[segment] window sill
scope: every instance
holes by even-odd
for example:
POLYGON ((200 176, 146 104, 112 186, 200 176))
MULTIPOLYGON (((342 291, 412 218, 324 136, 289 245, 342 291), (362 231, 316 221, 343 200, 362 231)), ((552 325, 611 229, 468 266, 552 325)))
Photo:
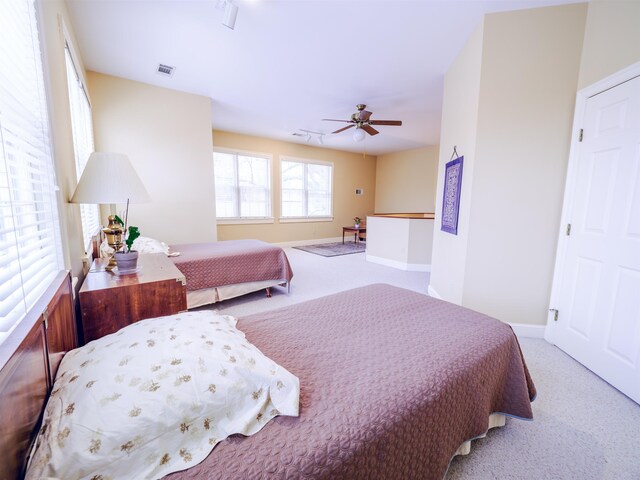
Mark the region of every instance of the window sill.
POLYGON ((296 223, 319 222, 332 222, 334 219, 334 217, 286 217, 284 218, 282 217, 278 219, 280 223, 296 223))
POLYGON ((275 220, 272 216, 267 218, 225 218, 217 219, 217 225, 229 225, 252 224, 273 224, 275 220))

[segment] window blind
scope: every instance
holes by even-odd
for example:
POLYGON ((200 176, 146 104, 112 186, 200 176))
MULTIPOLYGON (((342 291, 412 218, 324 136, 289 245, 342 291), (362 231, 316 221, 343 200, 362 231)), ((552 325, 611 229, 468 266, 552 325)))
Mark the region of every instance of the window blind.
MULTIPOLYGON (((94 143, 91 107, 80 75, 70 52, 69 45, 65 46, 65 56, 72 129, 77 180, 78 182, 90 155, 94 150, 94 143)), ((99 208, 98 204, 80 204, 84 244, 86 250, 90 249, 91 237, 96 234, 100 226, 99 208)))
POLYGON ((46 103, 34 0, 1 0, 0 5, 0 344, 46 289, 61 266, 60 235, 57 214, 54 171, 51 156, 46 103))

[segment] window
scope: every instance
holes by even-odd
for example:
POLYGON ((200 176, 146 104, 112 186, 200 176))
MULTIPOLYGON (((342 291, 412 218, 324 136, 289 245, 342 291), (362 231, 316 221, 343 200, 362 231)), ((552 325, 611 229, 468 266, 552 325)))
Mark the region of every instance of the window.
POLYGON ((282 204, 281 217, 286 218, 326 218, 332 216, 332 176, 333 164, 304 160, 283 159, 281 163, 282 183, 282 204))
MULTIPOLYGON (((90 104, 81 78, 76 67, 67 43, 65 50, 65 56, 73 138, 77 179, 78 181, 94 148, 93 130, 90 104)), ((95 235, 100 226, 99 207, 95 204, 81 204, 80 206, 84 245, 85 249, 88 250, 91 242, 91 237, 95 235)))
POLYGON ((220 219, 264 219, 271 218, 270 157, 266 155, 240 153, 236 152, 214 151, 214 167, 216 198, 216 216, 220 219))
POLYGON ((0 344, 46 289, 61 267, 60 236, 57 214, 55 179, 50 149, 47 112, 40 50, 38 38, 34 0, 1 0, 0 5, 0 344))

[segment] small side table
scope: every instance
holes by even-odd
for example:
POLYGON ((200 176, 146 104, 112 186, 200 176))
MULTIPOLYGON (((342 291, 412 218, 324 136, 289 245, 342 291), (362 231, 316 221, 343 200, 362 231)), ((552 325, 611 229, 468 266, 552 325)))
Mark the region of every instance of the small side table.
POLYGON ((357 227, 353 226, 355 227, 343 227, 342 240, 343 245, 345 243, 344 239, 345 235, 345 232, 352 233, 354 233, 354 241, 355 243, 359 243, 359 239, 360 233, 366 233, 366 227, 360 226, 361 227, 357 227))
POLYGON ((186 281, 184 276, 165 254, 141 254, 138 261, 139 272, 133 274, 119 275, 114 271, 105 271, 108 260, 96 258, 86 276, 79 293, 79 297, 84 343, 114 332, 125 326, 144 319, 174 314, 187 310, 186 293, 186 281))

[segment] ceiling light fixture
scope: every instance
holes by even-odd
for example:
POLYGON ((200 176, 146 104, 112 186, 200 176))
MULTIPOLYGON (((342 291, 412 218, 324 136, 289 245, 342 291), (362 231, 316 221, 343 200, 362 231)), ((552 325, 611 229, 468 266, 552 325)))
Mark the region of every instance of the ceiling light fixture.
POLYGON ((306 143, 310 143, 311 139, 315 139, 318 143, 318 144, 323 145, 323 138, 326 134, 322 132, 312 131, 304 129, 299 129, 300 131, 305 133, 294 132, 293 135, 296 136, 305 138, 306 143))
POLYGON ((353 137, 354 141, 359 142, 363 141, 365 137, 365 132, 358 126, 355 131, 354 130, 353 137))
POLYGON ((222 24, 227 27, 233 30, 235 26, 238 10, 238 6, 234 5, 231 0, 224 0, 224 13, 223 20, 222 24))

